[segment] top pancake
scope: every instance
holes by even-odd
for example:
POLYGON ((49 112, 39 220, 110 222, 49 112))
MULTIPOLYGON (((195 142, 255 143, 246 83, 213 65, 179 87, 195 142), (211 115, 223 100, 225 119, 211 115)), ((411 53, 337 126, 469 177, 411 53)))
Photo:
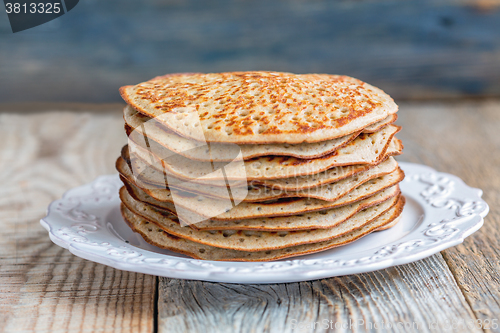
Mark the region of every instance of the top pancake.
MULTIPOLYGON (((140 142, 146 140, 152 140, 168 149, 189 159, 205 161, 232 161, 235 157, 234 144, 214 143, 208 145, 204 142, 198 141, 183 137, 171 131, 166 129, 151 118, 143 115, 128 105, 123 109, 123 117, 125 121, 125 130, 130 139, 136 142, 140 142)), ((320 157, 328 154, 344 146, 358 136, 359 132, 355 132, 345 136, 330 140, 313 143, 287 144, 243 144, 239 145, 243 159, 246 160, 257 157, 272 155, 277 155, 291 156, 304 159, 310 159, 320 157)), ((393 114, 363 129, 363 133, 374 133, 378 131, 382 128, 392 123, 397 119, 397 115, 393 114)))
POLYGON ((319 74, 297 74, 273 72, 229 72, 231 73, 189 74, 161 77, 133 86, 120 87, 120 93, 126 102, 141 113, 154 118, 166 127, 183 136, 201 141, 246 144, 318 142, 338 138, 356 132, 397 112, 397 106, 391 98, 381 90, 359 80, 346 76, 319 74))
MULTIPOLYGON (((359 131, 339 138, 313 143, 287 144, 241 144, 237 146, 233 144, 219 143, 212 143, 209 145, 205 142, 198 141, 183 137, 158 125, 155 120, 143 115, 127 105, 124 109, 125 130, 129 138, 137 143, 146 140, 151 141, 152 140, 168 149, 189 159, 205 161, 230 161, 234 160, 236 151, 241 151, 242 157, 245 160, 257 157, 272 155, 291 156, 304 159, 309 159, 324 156, 344 146, 358 136, 359 131), (240 149, 235 150, 236 146, 240 149)), ((385 123, 392 120, 391 115, 380 122, 385 123)), ((376 126, 374 124, 369 127, 376 126)))

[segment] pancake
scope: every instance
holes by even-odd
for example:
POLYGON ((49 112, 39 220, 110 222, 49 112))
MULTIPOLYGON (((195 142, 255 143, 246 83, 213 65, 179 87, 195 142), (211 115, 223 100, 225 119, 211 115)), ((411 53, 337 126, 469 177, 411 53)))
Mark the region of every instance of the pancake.
POLYGON ((297 231, 281 231, 277 232, 255 231, 227 230, 213 230, 209 231, 201 230, 194 230, 188 227, 182 227, 174 215, 158 209, 153 206, 135 200, 129 195, 127 191, 122 191, 123 197, 122 203, 131 211, 135 214, 144 218, 150 222, 154 223, 167 233, 199 243, 216 247, 250 252, 276 249, 329 240, 333 238, 341 236, 365 225, 387 211, 396 204, 397 200, 389 200, 363 210, 339 224, 333 227, 325 229, 316 229, 297 231))
POLYGON ((150 244, 169 250, 187 255, 197 259, 224 261, 269 261, 318 252, 348 244, 392 222, 400 216, 405 202, 404 197, 401 197, 397 204, 388 211, 359 229, 353 231, 340 237, 334 238, 328 241, 302 245, 275 250, 249 252, 224 249, 201 244, 169 234, 152 223, 134 214, 121 204, 121 211, 125 221, 134 231, 139 233, 150 244))
POLYGON ((309 189, 320 186, 337 182, 352 176, 366 172, 384 163, 393 165, 397 165, 396 160, 391 156, 397 154, 396 147, 390 147, 387 150, 386 155, 378 165, 364 165, 360 164, 347 166, 339 166, 328 169, 316 174, 278 179, 254 180, 250 183, 253 185, 261 185, 277 189, 281 189, 287 191, 296 191, 309 189))
MULTIPOLYGON (((277 216, 287 216, 325 210, 351 204, 367 198, 388 188, 395 186, 404 178, 404 174, 400 168, 394 172, 366 182, 338 200, 332 202, 310 198, 282 199, 269 202, 242 202, 235 206, 226 200, 216 199, 199 195, 189 195, 184 192, 176 191, 175 205, 205 218, 215 220, 226 221, 277 216)), ((158 207, 172 210, 172 206, 173 200, 171 191, 164 190, 151 196, 153 190, 146 189, 142 190, 130 183, 127 188, 135 199, 158 207)))
MULTIPOLYGON (((132 170, 134 170, 133 177, 136 180, 153 187, 164 188, 168 185, 168 181, 163 171, 156 168, 145 161, 135 156, 130 157, 128 145, 125 145, 122 149, 121 156, 117 160, 115 166, 117 170, 121 173, 125 171, 132 175, 132 170)), ((189 182, 197 184, 213 186, 219 186, 228 187, 226 185, 247 187, 248 185, 246 179, 234 180, 228 180, 228 184, 224 183, 222 184, 220 180, 206 180, 202 178, 197 178, 195 179, 189 179, 189 182)), ((179 182, 184 180, 169 174, 169 178, 174 178, 175 182, 179 182)))
POLYGON ((359 80, 346 76, 319 74, 297 74, 273 72, 234 72, 230 73, 190 74, 155 78, 149 81, 132 86, 120 87, 120 93, 123 99, 136 110, 149 117, 155 118, 166 127, 182 136, 201 141, 243 144, 252 144, 320 142, 342 137, 354 133, 395 113, 398 109, 392 98, 379 89, 359 80))
MULTIPOLYGON (((255 186, 260 185, 276 189, 280 189, 286 191, 297 191, 311 188, 326 184, 333 183, 368 170, 385 162, 391 163, 393 165, 397 163, 391 155, 395 155, 400 152, 395 150, 400 147, 390 145, 388 149, 380 164, 372 165, 368 164, 362 164, 346 166, 339 166, 328 169, 316 174, 279 179, 259 179, 250 181, 250 185, 255 186)), ((165 188, 166 178, 162 171, 148 164, 139 158, 130 158, 128 146, 124 146, 122 153, 123 160, 119 157, 116 163, 116 167, 119 172, 127 178, 125 173, 132 174, 125 161, 135 170, 133 177, 136 181, 146 184, 145 187, 153 186, 151 187, 165 188)), ((220 186, 220 181, 212 181, 200 178, 188 180, 192 183, 207 186, 220 186)), ((246 180, 233 180, 229 182, 231 186, 247 186, 246 180)), ((170 174, 169 177, 178 178, 170 174)), ((182 181, 179 177, 177 181, 182 181)))
POLYGON ((401 218, 401 216, 399 216, 399 217, 395 219, 391 222, 387 224, 376 229, 375 231, 381 231, 389 229, 393 227, 398 223, 400 222, 401 218))
MULTIPOLYGON (((378 193, 366 199, 347 205, 323 211, 280 217, 273 217, 227 221, 206 220, 190 225, 193 229, 202 230, 246 230, 269 231, 291 231, 317 229, 324 229, 336 226, 360 211, 367 208, 391 199, 395 200, 400 193, 399 188, 395 186, 378 193)), ((124 201, 131 200, 132 196, 128 193, 127 184, 120 191, 120 198, 124 201)), ((160 211, 167 212, 176 215, 175 207, 172 203, 169 209, 154 207, 160 211)))
POLYGON ((378 131, 384 127, 395 122, 398 118, 397 114, 392 114, 380 121, 368 126, 364 128, 362 132, 365 133, 374 133, 378 131))
POLYGON ((349 221, 353 224, 363 225, 358 228, 352 228, 349 222, 344 223, 345 227, 315 230, 291 233, 281 236, 277 233, 255 232, 246 232, 236 233, 225 236, 217 232, 203 232, 180 227, 178 223, 167 217, 160 221, 161 226, 150 220, 143 218, 125 205, 121 205, 122 214, 127 218, 129 216, 135 216, 145 222, 149 222, 149 228, 163 235, 169 235, 181 239, 195 243, 199 247, 209 246, 223 250, 237 251, 254 253, 257 255, 275 250, 284 250, 284 253, 294 252, 293 248, 302 245, 307 245, 312 246, 318 250, 324 250, 328 248, 324 243, 333 244, 329 242, 340 245, 347 243, 343 241, 338 243, 339 238, 347 236, 351 241, 360 237, 353 238, 349 235, 357 234, 361 231, 362 236, 381 227, 391 222, 400 215, 404 204, 404 197, 400 197, 396 204, 382 212, 382 208, 376 211, 376 206, 367 209, 359 213, 349 221), (304 243, 305 239, 310 240, 316 232, 320 238, 336 234, 341 235, 337 237, 331 237, 323 241, 315 241, 304 243), (295 239, 300 244, 288 246, 286 245, 295 243, 295 239), (213 246, 213 244, 221 245, 224 247, 213 246), (387 213, 391 218, 385 219, 387 213), (293 251, 287 251, 287 248, 292 248, 293 251), (295 237, 299 234, 304 237, 295 237), (383 218, 383 222, 378 219, 383 218))
MULTIPOLYGON (((163 146, 171 151, 193 160, 208 161, 232 161, 234 158, 231 153, 231 146, 227 144, 211 143, 202 142, 183 137, 165 128, 153 119, 141 114, 128 105, 124 110, 125 130, 127 134, 135 142, 140 142, 142 136, 146 136, 150 139, 163 146), (199 153, 204 146, 209 150, 204 154, 199 153)), ((360 131, 335 139, 314 143, 284 144, 243 144, 238 146, 242 154, 242 158, 246 160, 253 158, 262 156, 275 155, 291 156, 296 158, 309 159, 326 155, 342 147, 357 137, 360 131)))
MULTIPOLYGON (((302 190, 295 191, 289 190, 283 190, 279 188, 272 188, 260 186, 240 187, 231 187, 231 192, 232 198, 239 201, 252 202, 266 201, 289 197, 297 197, 314 198, 327 201, 333 201, 337 200, 365 182, 378 177, 394 172, 398 167, 397 162, 393 159, 384 162, 367 170, 336 182, 302 190)), ((172 188, 203 195, 208 197, 225 199, 229 196, 227 187, 220 187, 186 182, 182 183, 176 182, 171 186, 166 181, 162 187, 157 189, 142 182, 135 177, 126 163, 122 160, 117 162, 117 168, 122 176, 139 187, 145 190, 150 189, 149 194, 156 199, 161 200, 162 197, 168 196, 169 191, 162 195, 159 195, 163 189, 172 188)))
POLYGON ((319 158, 307 160, 280 156, 269 156, 243 161, 244 167, 244 172, 241 165, 237 161, 229 164, 223 163, 213 163, 194 161, 166 150, 164 147, 159 148, 151 143, 149 151, 129 139, 129 147, 131 156, 135 155, 160 170, 164 170, 170 175, 183 179, 191 179, 202 178, 206 180, 227 179, 231 180, 246 179, 246 181, 268 179, 287 178, 318 173, 336 166, 359 164, 366 164, 375 165, 381 162, 387 155, 388 148, 396 154, 400 154, 403 148, 401 142, 393 137, 401 128, 397 126, 389 125, 378 132, 371 134, 361 134, 347 145, 331 154, 319 158), (224 168, 226 177, 223 177, 222 173, 212 171, 224 168))

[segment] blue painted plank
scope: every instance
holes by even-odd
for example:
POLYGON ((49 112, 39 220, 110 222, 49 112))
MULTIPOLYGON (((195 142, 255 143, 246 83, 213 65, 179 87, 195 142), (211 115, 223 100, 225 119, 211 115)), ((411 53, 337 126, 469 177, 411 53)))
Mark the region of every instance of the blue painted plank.
POLYGON ((187 71, 211 72, 241 70, 276 70, 300 73, 313 72, 348 74, 379 86, 398 99, 474 96, 500 96, 500 11, 498 7, 485 8, 470 2, 417 0, 397 1, 268 1, 262 0, 170 1, 150 0, 144 1, 82 0, 71 12, 43 26, 15 34, 11 32, 5 12, 0 14, 0 102, 53 101, 92 102, 112 102, 120 100, 117 90, 120 85, 134 84, 164 73, 187 71))

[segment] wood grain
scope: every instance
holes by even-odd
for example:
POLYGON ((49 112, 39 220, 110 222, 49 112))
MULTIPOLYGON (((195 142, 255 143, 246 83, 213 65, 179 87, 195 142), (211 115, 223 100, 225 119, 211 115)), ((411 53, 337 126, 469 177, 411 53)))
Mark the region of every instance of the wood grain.
POLYGON ((0 114, 0 219, 0 332, 107 332, 111 331, 128 332, 152 332, 154 324, 154 298, 156 277, 122 271, 81 259, 51 242, 46 231, 39 224, 49 203, 61 196, 64 191, 87 182, 102 174, 114 173, 113 166, 115 157, 125 140, 119 116, 107 116, 73 113, 54 112, 27 116, 0 114))
POLYGON ((380 87, 396 98, 442 98, 462 96, 500 96, 500 8, 497 0, 381 0, 361 1, 247 0, 183 1, 173 0, 161 1, 153 0, 124 2, 117 0, 109 0, 104 2, 82 1, 68 14, 39 27, 13 34, 6 18, 0 21, 0 78, 0 101, 7 102, 48 101, 109 102, 121 101, 116 88, 126 84, 135 84, 161 74, 193 71, 208 72, 246 70, 276 70, 300 73, 319 72, 352 75, 380 87))
POLYGON ((440 171, 452 173, 462 178, 468 185, 482 189, 484 193, 483 197, 490 206, 490 211, 481 230, 465 240, 464 244, 454 247, 443 252, 443 256, 454 274, 460 287, 476 316, 489 331, 500 332, 500 324, 495 326, 492 321, 500 322, 500 185, 500 103, 496 101, 475 102, 416 104, 403 105, 398 123, 403 124, 403 129, 398 135, 405 144, 405 153, 400 159, 429 165, 440 171))
MULTIPOLYGON (((451 328, 451 322, 474 317, 440 254, 418 262, 369 273, 296 283, 261 285, 241 285, 191 281, 161 278, 159 288, 159 332, 319 332, 327 331, 327 328, 337 328, 337 332, 392 331, 399 332, 403 331, 416 332, 445 331, 451 328)), ((458 329, 454 332, 477 332, 481 330, 458 329)))

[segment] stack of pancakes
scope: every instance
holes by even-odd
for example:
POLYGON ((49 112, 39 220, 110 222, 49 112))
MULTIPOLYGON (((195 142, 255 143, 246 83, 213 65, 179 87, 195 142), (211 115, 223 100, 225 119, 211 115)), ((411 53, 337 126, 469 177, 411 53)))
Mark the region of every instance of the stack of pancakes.
POLYGON ((121 87, 120 93, 128 105, 124 110, 125 129, 129 140, 116 164, 125 186, 120 190, 121 210, 125 221, 149 243, 199 259, 245 261, 266 261, 321 251, 349 243, 372 232, 389 228, 398 222, 405 202, 397 184, 405 177, 393 156, 401 154, 403 144, 394 136, 401 128, 393 124, 398 109, 392 98, 379 89, 356 79, 344 76, 312 74, 301 75, 272 72, 234 72, 211 74, 181 74, 162 76, 134 86, 121 87))

